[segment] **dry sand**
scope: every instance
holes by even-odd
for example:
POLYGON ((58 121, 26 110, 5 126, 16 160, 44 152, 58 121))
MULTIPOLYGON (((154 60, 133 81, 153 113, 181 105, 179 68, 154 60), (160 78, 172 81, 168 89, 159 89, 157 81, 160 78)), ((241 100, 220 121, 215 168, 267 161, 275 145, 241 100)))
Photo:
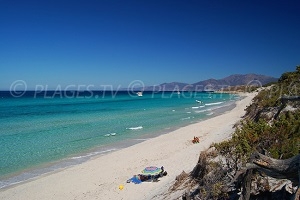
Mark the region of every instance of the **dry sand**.
POLYGON ((165 194, 169 188, 175 181, 175 177, 183 171, 190 172, 197 162, 200 152, 209 147, 212 142, 219 142, 229 137, 233 131, 233 126, 245 113, 244 109, 250 104, 252 99, 257 93, 251 93, 249 94, 242 94, 246 97, 236 102, 236 107, 230 111, 223 114, 201 122, 187 126, 171 132, 115 152, 101 156, 78 165, 50 174, 48 174, 30 181, 8 188, 0 190, 0 199, 11 200, 17 200, 28 199, 32 200, 51 199, 60 200, 79 199, 109 199, 118 200, 122 199, 126 200, 145 199, 176 199, 176 195, 165 194), (143 168, 154 165, 159 167, 163 165, 168 174, 157 182, 144 182, 140 184, 126 183, 126 180, 132 177, 132 175, 140 173, 143 168), (200 138, 200 143, 193 145, 191 141, 195 135, 200 138), (124 184, 124 190, 119 189, 120 184, 124 184))

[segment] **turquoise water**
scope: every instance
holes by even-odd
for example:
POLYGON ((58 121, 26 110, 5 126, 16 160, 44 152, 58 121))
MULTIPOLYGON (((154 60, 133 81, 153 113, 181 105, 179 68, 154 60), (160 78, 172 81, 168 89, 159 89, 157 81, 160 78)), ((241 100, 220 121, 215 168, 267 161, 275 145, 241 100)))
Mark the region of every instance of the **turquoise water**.
MULTIPOLYGON (((2 91, 0 99, 0 188, 20 181, 20 177, 16 179, 12 178, 22 175, 22 180, 32 176, 26 176, 30 171, 55 166, 60 161, 68 159, 76 163, 76 159, 80 159, 114 150, 110 145, 120 142, 145 136, 149 137, 158 133, 167 132, 171 128, 184 126, 212 116, 221 109, 232 105, 236 97, 229 94, 203 93, 151 93, 144 92, 142 97, 125 92, 90 95, 83 94, 75 97, 57 95, 53 96, 35 96, 28 94, 18 98, 11 97, 6 93, 2 91), (204 103, 199 103, 195 101, 200 100, 204 103)), ((34 172, 38 174, 43 172, 34 172)))

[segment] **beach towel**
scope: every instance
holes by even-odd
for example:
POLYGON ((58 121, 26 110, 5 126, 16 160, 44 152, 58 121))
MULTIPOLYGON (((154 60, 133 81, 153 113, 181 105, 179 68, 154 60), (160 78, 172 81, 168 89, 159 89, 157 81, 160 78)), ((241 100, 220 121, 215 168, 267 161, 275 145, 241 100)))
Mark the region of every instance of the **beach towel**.
POLYGON ((132 182, 136 184, 140 184, 142 182, 137 176, 133 176, 133 177, 128 180, 128 181, 132 182))

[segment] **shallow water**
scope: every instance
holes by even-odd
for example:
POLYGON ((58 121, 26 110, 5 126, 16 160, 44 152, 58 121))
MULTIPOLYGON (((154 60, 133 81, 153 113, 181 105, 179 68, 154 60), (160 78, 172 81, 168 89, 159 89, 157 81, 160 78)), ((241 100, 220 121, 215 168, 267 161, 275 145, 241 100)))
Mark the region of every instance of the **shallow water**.
POLYGON ((33 93, 26 94, 20 98, 11 97, 7 92, 0 92, 0 143, 0 188, 61 168, 83 162, 94 156, 117 150, 144 140, 172 130, 213 116, 230 108, 238 97, 230 94, 192 93, 187 92, 179 94, 171 92, 158 93, 144 92, 142 97, 126 92, 110 93, 99 93, 92 95, 83 93, 75 98, 64 95, 34 96, 33 93), (199 104, 196 100, 204 102, 199 104))

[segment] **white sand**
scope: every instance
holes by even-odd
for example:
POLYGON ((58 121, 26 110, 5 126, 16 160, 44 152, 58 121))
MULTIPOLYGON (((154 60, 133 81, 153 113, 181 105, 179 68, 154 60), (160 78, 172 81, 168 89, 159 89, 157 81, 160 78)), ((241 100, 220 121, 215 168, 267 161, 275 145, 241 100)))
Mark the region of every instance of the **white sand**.
POLYGON ((175 177, 183 171, 190 172, 196 164, 201 151, 209 147, 212 142, 219 142, 229 137, 233 131, 232 126, 244 115, 246 106, 250 104, 252 99, 257 93, 250 94, 246 94, 246 98, 238 101, 236 107, 232 110, 223 114, 207 120, 181 128, 169 133, 143 142, 135 145, 94 159, 58 172, 52 173, 24 183, 5 189, 0 190, 0 199, 11 200, 15 199, 17 200, 28 199, 32 200, 51 199, 59 200, 80 199, 109 199, 118 200, 122 199, 126 200, 145 199, 174 199, 174 196, 162 196, 175 181, 175 177), (168 173, 166 177, 160 178, 158 182, 144 182, 140 184, 126 183, 126 180, 132 177, 132 175, 140 173, 143 168, 154 165, 159 167, 163 165, 168 173), (200 137, 200 144, 192 144, 191 140, 195 136, 200 137), (124 184, 124 190, 119 190, 119 184, 124 184))

